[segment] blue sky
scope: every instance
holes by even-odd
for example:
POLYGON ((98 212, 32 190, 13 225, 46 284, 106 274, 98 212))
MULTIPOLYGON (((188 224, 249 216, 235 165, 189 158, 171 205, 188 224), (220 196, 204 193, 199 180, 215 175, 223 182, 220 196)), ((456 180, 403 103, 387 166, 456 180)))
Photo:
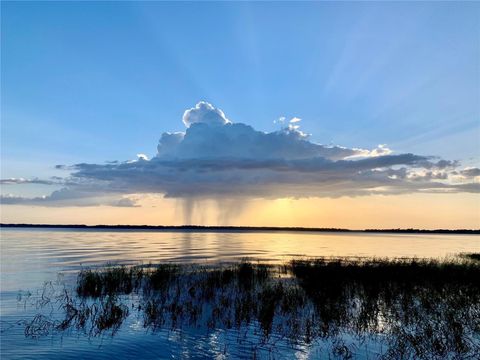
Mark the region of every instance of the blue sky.
MULTIPOLYGON (((73 205, 89 206, 91 197, 105 196, 115 184, 118 196, 154 193, 185 197, 203 181, 202 194, 217 196, 216 191, 239 192, 279 197, 352 196, 376 193, 444 192, 469 193, 470 214, 478 209, 478 188, 480 157, 480 3, 409 2, 333 2, 221 2, 1 2, 1 28, 1 178, 42 179, 28 184, 7 180, 2 191, 15 197, 3 200, 8 204, 46 203, 32 197, 44 194, 49 200, 86 199, 73 205), (157 155, 157 143, 164 132, 186 131, 182 118, 186 109, 198 123, 180 137, 168 138, 157 155), (311 135, 307 144, 298 129, 280 133, 279 117, 301 118, 301 131, 311 135), (107 161, 135 159, 139 152, 157 160, 116 166, 102 165, 107 161), (239 157, 235 163, 216 163, 213 173, 209 156, 223 153, 239 157), (88 165, 72 168, 73 178, 54 168, 56 164, 72 165, 80 163, 96 164, 93 171, 88 165), (182 173, 185 162, 170 162, 181 156, 203 160, 190 167, 191 174, 182 173), (179 169, 178 176, 185 176, 177 188, 167 181, 172 169, 179 169), (239 188, 230 187, 232 170, 239 172, 239 188), (251 151, 242 147, 246 143, 251 149, 272 151, 278 158, 251 151), (43 184, 53 175, 65 176, 51 185, 43 184), (221 120, 222 129, 211 124, 212 116, 221 120), (262 186, 251 187, 251 179, 262 179, 262 186), (228 120, 254 127, 230 126, 228 120), (94 189, 85 185, 84 178, 96 184, 94 189), (368 158, 352 163, 349 156, 368 158), (424 156, 439 156, 435 161, 424 156), (336 169, 333 179, 329 171, 336 169)), ((105 205, 136 206, 138 198, 109 198, 105 205)))
POLYGON ((159 135, 165 130, 183 130, 180 120, 183 111, 203 99, 224 110, 231 119, 249 124, 267 132, 275 129, 274 120, 281 116, 303 118, 302 127, 316 142, 365 147, 386 143, 395 150, 442 156, 451 159, 466 159, 479 154, 479 81, 480 45, 479 39, 480 5, 472 3, 173 3, 10 3, 2 2, 2 155, 4 176, 31 175, 23 163, 46 164, 127 159, 140 152, 153 155, 159 135))

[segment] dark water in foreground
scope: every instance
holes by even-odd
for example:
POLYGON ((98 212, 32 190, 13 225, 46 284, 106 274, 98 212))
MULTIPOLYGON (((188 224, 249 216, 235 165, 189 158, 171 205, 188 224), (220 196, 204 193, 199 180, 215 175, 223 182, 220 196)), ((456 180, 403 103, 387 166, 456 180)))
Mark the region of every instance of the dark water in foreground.
MULTIPOLYGON (((69 290, 73 287, 77 272, 84 267, 104 265, 108 263, 133 264, 166 261, 203 264, 235 261, 242 258, 249 257, 276 263, 303 256, 329 256, 440 257, 461 252, 480 252, 479 236, 465 235, 410 234, 406 235, 314 233, 250 233, 242 232, 220 233, 87 231, 35 230, 2 230, 1 249, 1 359, 26 358, 44 359, 69 358, 227 358, 251 358, 253 347, 261 358, 325 358, 323 350, 328 344, 320 342, 292 344, 273 331, 267 344, 263 343, 261 335, 255 325, 243 329, 244 333, 240 340, 237 330, 225 330, 221 328, 190 327, 181 331, 169 327, 157 329, 153 332, 144 327, 144 318, 139 315, 128 316, 114 337, 108 332, 93 336, 71 329, 59 334, 48 334, 35 338, 25 338, 25 321, 30 321, 38 312, 38 302, 52 295, 43 285, 45 281, 54 281, 53 286, 64 284, 69 290), (55 283, 60 272, 62 277, 55 283)), ((357 358, 376 358, 383 350, 380 342, 367 338, 355 348, 352 357, 357 358)), ((51 314, 57 312, 59 304, 49 302, 51 314)), ((341 341, 349 342, 349 335, 345 334, 341 341)), ((136 301, 131 298, 126 301, 136 301)))

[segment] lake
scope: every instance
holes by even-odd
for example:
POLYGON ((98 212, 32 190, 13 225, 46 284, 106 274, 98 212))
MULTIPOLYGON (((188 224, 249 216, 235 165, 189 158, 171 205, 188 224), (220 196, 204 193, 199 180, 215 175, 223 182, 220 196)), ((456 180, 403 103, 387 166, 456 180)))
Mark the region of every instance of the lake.
MULTIPOLYGON (((239 343, 235 332, 221 329, 210 331, 200 328, 194 328, 183 331, 167 329, 152 333, 142 328, 140 319, 130 316, 115 336, 101 336, 93 337, 73 331, 57 335, 49 335, 37 338, 25 338, 25 322, 37 313, 37 309, 33 303, 42 297, 43 283, 56 280, 61 273, 61 282, 71 287, 77 274, 82 268, 110 264, 124 264, 128 265, 164 262, 193 263, 205 264, 234 262, 246 258, 255 259, 270 263, 280 263, 294 258, 323 256, 404 257, 440 258, 463 252, 480 252, 480 236, 474 235, 330 233, 326 232, 246 232, 242 231, 220 232, 156 231, 104 231, 57 229, 3 229, 1 231, 1 339, 2 359, 31 358, 39 359, 72 358, 224 358, 230 355, 236 358, 250 358, 252 342, 257 334, 251 333, 245 342, 239 343)), ((315 358, 319 356, 319 347, 288 344, 279 338, 273 353, 271 348, 261 357, 286 358, 315 358)), ((358 351, 358 357, 365 358, 379 351, 376 344, 367 342, 363 345, 370 347, 368 352, 358 351)))

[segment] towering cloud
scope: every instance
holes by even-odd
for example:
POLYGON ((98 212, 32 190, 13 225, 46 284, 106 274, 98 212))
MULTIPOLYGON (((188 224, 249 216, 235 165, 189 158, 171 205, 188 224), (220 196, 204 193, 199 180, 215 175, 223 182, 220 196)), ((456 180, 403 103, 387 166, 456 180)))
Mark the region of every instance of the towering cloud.
MULTIPOLYGON (((278 131, 267 133, 256 130, 247 124, 231 122, 221 110, 205 102, 200 102, 194 107, 184 112, 183 121, 186 127, 185 132, 163 133, 160 138, 156 156, 149 160, 144 154, 139 154, 137 160, 102 164, 80 164, 60 167, 71 171, 70 175, 61 181, 67 186, 62 194, 62 201, 68 194, 69 204, 85 197, 108 197, 108 204, 123 206, 134 206, 133 202, 121 196, 143 193, 160 193, 168 197, 185 198, 232 198, 323 197, 352 196, 374 194, 393 194, 413 192, 480 192, 479 184, 474 182, 465 183, 463 179, 478 176, 478 169, 458 169, 458 162, 412 154, 394 154, 385 144, 371 150, 336 146, 327 146, 311 142, 299 126, 300 118, 294 118, 287 122, 283 121, 284 127, 278 131), (455 173, 464 175, 461 182, 455 182, 455 173), (119 200, 111 200, 118 195, 119 200)), ((2 198, 5 203, 55 204, 59 194, 53 193, 45 198, 28 199, 14 197, 2 198)), ((38 182, 43 180, 7 179, 4 184, 38 182)))
POLYGON ((202 101, 197 103, 195 107, 185 111, 183 117, 183 123, 188 127, 196 123, 201 123, 206 124, 212 126, 220 126, 231 123, 225 116, 222 110, 216 108, 206 102, 202 101))

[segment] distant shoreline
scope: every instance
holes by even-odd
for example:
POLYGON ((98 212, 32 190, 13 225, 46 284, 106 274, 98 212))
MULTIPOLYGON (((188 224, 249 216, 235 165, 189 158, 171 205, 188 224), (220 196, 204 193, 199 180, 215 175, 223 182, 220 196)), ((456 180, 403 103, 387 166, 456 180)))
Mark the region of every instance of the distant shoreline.
POLYGON ((408 234, 415 233, 448 234, 480 234, 480 229, 458 229, 454 230, 444 229, 436 229, 432 230, 424 229, 363 229, 357 230, 353 229, 331 228, 286 227, 265 227, 243 226, 209 226, 189 225, 173 226, 151 225, 95 225, 73 224, 62 225, 60 224, 0 224, 0 228, 58 228, 85 230, 142 230, 165 231, 181 231, 186 230, 202 232, 240 231, 253 232, 283 232, 287 231, 298 232, 349 232, 372 233, 391 233, 408 234))

